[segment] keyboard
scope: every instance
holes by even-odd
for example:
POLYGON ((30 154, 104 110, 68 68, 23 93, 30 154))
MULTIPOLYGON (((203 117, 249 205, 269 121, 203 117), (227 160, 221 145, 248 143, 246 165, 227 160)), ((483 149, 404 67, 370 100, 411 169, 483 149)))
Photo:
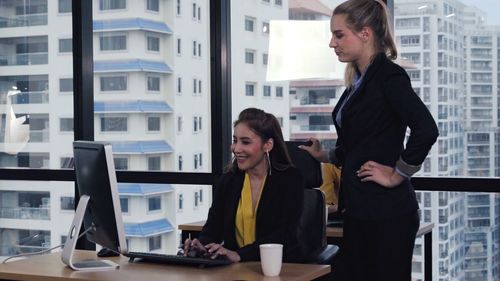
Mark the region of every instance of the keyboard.
POLYGON ((153 253, 143 252, 129 252, 123 255, 129 257, 129 262, 134 262, 135 259, 140 259, 141 261, 166 264, 179 265, 195 266, 203 268, 206 267, 210 267, 228 265, 232 263, 232 262, 224 257, 223 256, 215 259, 199 257, 190 257, 179 255, 173 255, 153 253))

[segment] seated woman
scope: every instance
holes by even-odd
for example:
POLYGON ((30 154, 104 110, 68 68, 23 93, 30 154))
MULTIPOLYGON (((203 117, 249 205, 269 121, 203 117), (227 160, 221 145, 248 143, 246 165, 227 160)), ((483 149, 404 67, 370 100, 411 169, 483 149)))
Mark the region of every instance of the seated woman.
POLYGON ((259 244, 274 243, 284 244, 283 257, 285 261, 299 261, 300 257, 297 236, 297 229, 303 203, 303 181, 299 171, 292 166, 284 141, 280 126, 275 116, 255 108, 249 108, 242 111, 234 125, 233 143, 231 149, 234 155, 232 162, 227 168, 215 188, 212 205, 209 211, 207 221, 198 238, 193 240, 187 239, 184 244, 185 255, 192 251, 200 251, 212 258, 223 256, 234 262, 260 260, 259 244))
POLYGON ((326 206, 328 210, 329 217, 337 213, 338 209, 338 201, 340 185, 340 177, 341 169, 335 165, 330 163, 321 163, 321 166, 323 182, 321 186, 320 185, 320 190, 324 193, 326 206))

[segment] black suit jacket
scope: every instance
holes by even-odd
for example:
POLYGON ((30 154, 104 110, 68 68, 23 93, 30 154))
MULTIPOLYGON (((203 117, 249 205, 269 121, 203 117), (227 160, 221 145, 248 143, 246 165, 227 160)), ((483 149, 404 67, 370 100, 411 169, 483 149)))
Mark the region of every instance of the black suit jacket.
POLYGON ((361 84, 342 109, 341 116, 341 127, 335 120, 341 105, 347 97, 350 89, 346 89, 339 101, 332 114, 338 135, 334 156, 342 167, 341 186, 341 202, 346 214, 359 219, 381 219, 399 216, 416 210, 418 206, 411 183, 408 178, 395 188, 385 188, 373 182, 361 182, 355 172, 369 159, 388 166, 394 167, 397 161, 401 159, 408 164, 418 166, 423 162, 431 147, 438 137, 438 130, 436 124, 427 108, 413 90, 408 76, 405 70, 388 59, 385 54, 381 53, 376 56, 366 72, 361 84), (405 148, 404 143, 407 126, 412 130, 405 148))
POLYGON ((239 248, 235 234, 235 219, 237 208, 240 198, 244 180, 244 172, 239 171, 235 173, 229 172, 224 174, 215 188, 212 204, 205 224, 199 236, 199 240, 204 244, 212 242, 219 243, 224 242, 224 247, 231 250, 235 250, 240 256, 242 261, 260 260, 259 245, 266 243, 278 243, 284 245, 284 261, 300 261, 300 256, 297 238, 297 228, 303 205, 303 181, 299 171, 295 168, 289 168, 283 171, 272 170, 272 175, 268 175, 260 198, 256 216, 256 241, 249 245, 239 248))

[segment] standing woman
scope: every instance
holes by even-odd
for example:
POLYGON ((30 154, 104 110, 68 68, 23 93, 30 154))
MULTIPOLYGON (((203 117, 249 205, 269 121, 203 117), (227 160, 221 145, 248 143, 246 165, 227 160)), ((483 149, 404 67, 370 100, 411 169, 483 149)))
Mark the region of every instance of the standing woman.
POLYGON ((296 234, 303 203, 303 181, 299 171, 293 167, 286 147, 279 123, 274 115, 255 108, 249 108, 242 111, 239 115, 238 120, 234 122, 234 133, 231 147, 234 157, 232 162, 217 184, 211 207, 209 211, 207 221, 197 239, 185 241, 185 254, 194 249, 201 251, 213 258, 224 256, 234 262, 260 260, 259 245, 266 243, 276 243, 283 244, 283 260, 288 261, 298 261, 301 257, 296 234))
POLYGON ((391 32, 385 4, 378 0, 349 0, 336 7, 331 20, 331 38, 330 47, 334 49, 340 61, 348 63, 345 74, 346 89, 332 113, 338 136, 335 148, 328 152, 322 150, 318 140, 312 139, 313 145, 303 148, 320 161, 333 163, 342 167, 340 195, 340 206, 344 219, 344 242, 342 253, 345 260, 347 279, 359 281, 374 280, 411 280, 411 264, 415 238, 419 225, 418 206, 410 178, 419 168, 438 136, 438 129, 429 111, 413 90, 408 76, 404 69, 393 62, 397 55, 395 44, 391 32), (404 143, 407 127, 412 130, 405 147, 404 143))

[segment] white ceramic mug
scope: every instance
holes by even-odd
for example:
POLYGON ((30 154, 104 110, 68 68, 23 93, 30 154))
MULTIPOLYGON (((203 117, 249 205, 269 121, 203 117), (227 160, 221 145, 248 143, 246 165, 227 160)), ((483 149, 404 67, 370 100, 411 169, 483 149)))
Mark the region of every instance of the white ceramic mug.
POLYGON ((282 263, 283 249, 283 244, 262 244, 259 246, 260 250, 261 263, 263 274, 270 277, 278 276, 281 270, 282 263))

